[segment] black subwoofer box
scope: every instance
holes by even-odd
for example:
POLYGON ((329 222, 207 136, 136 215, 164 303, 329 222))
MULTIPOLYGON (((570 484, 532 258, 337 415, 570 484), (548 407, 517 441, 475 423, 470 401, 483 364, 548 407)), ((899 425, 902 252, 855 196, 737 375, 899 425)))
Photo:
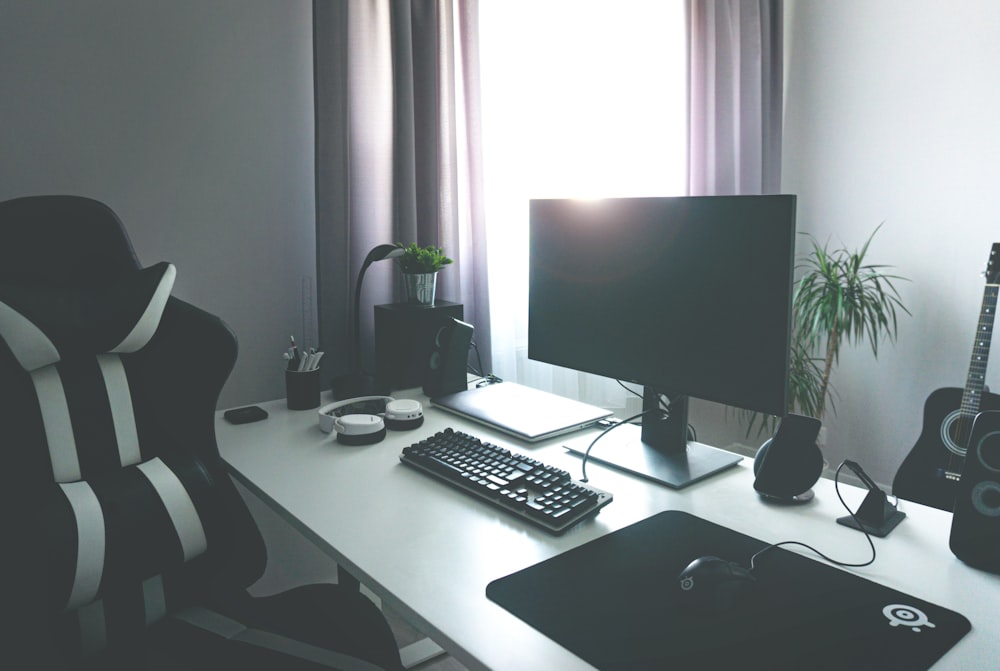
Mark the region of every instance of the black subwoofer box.
POLYGON ((375 305, 375 355, 376 377, 380 384, 392 390, 407 389, 422 386, 428 366, 428 360, 437 330, 447 318, 463 320, 463 305, 439 300, 432 307, 406 303, 375 305))
POLYGON ((949 545, 954 554, 967 564, 994 573, 1000 573, 1000 411, 984 411, 977 415, 973 424, 954 506, 949 545))

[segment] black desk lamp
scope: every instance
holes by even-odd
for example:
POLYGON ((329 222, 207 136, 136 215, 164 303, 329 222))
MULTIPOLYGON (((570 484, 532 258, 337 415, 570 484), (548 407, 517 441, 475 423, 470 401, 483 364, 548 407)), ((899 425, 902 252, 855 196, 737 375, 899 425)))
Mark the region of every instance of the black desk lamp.
POLYGON ((398 257, 403 255, 404 249, 396 245, 390 244, 381 244, 372 249, 366 257, 361 267, 356 285, 354 301, 354 334, 352 371, 347 374, 334 378, 332 388, 334 399, 346 399, 369 395, 385 395, 385 390, 376 389, 377 383, 373 376, 366 373, 362 361, 360 323, 360 306, 362 282, 368 267, 375 262, 398 257))

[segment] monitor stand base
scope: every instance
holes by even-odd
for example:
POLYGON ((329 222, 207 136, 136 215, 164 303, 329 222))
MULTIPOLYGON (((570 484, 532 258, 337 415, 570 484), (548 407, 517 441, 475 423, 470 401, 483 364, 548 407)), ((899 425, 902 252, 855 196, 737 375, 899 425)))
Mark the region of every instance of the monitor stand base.
MULTIPOLYGON (((742 456, 696 442, 688 442, 685 452, 665 453, 642 442, 639 427, 624 424, 603 436, 593 447, 588 460, 610 466, 659 483, 675 489, 681 489, 729 468, 741 462, 742 456)), ((572 453, 582 456, 594 438, 580 438, 566 443, 564 447, 572 453)))

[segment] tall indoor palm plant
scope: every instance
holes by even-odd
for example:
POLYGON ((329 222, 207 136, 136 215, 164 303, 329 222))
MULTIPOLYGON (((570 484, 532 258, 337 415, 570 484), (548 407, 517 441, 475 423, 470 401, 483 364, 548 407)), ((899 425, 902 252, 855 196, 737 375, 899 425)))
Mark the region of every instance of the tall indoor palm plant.
POLYGON ((792 387, 794 400, 799 404, 800 410, 822 420, 825 414, 827 399, 833 407, 832 389, 830 379, 834 366, 838 363, 841 344, 856 345, 867 340, 873 355, 877 360, 880 341, 887 339, 894 342, 897 335, 897 310, 910 314, 902 302, 894 283, 906 278, 884 272, 889 266, 865 263, 870 244, 881 223, 858 251, 852 252, 842 247, 831 251, 826 243, 822 247, 810 235, 811 251, 800 266, 804 271, 796 289, 793 300, 797 338, 811 355, 822 351, 822 366, 815 366, 820 374, 818 380, 811 376, 807 389, 792 387), (812 393, 817 382, 819 386, 814 397, 812 393))
MULTIPOLYGON (((906 278, 884 272, 889 266, 865 263, 871 241, 881 227, 879 224, 859 250, 853 252, 843 247, 831 250, 828 243, 821 245, 807 233, 811 248, 796 268, 802 272, 793 296, 793 309, 789 385, 790 398, 788 411, 823 419, 828 406, 836 412, 831 376, 843 344, 855 345, 867 339, 875 358, 882 339, 896 340, 898 312, 910 313, 903 304, 894 283, 906 278)), ((758 435, 773 432, 776 418, 748 412, 745 416, 748 422, 747 435, 753 433, 756 425, 758 435)))

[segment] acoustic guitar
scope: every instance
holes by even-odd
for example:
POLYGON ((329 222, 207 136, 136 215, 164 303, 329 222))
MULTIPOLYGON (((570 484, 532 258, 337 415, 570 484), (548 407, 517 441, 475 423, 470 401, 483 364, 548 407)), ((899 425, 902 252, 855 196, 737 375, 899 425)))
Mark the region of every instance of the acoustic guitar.
POLYGON ((941 388, 932 392, 925 402, 922 430, 916 443, 899 468, 893 482, 893 495, 951 512, 956 498, 957 484, 960 480, 973 420, 981 410, 1000 410, 1000 396, 986 391, 985 378, 1000 284, 1000 266, 997 262, 1000 251, 1000 243, 993 243, 987 265, 986 282, 965 388, 941 388))

